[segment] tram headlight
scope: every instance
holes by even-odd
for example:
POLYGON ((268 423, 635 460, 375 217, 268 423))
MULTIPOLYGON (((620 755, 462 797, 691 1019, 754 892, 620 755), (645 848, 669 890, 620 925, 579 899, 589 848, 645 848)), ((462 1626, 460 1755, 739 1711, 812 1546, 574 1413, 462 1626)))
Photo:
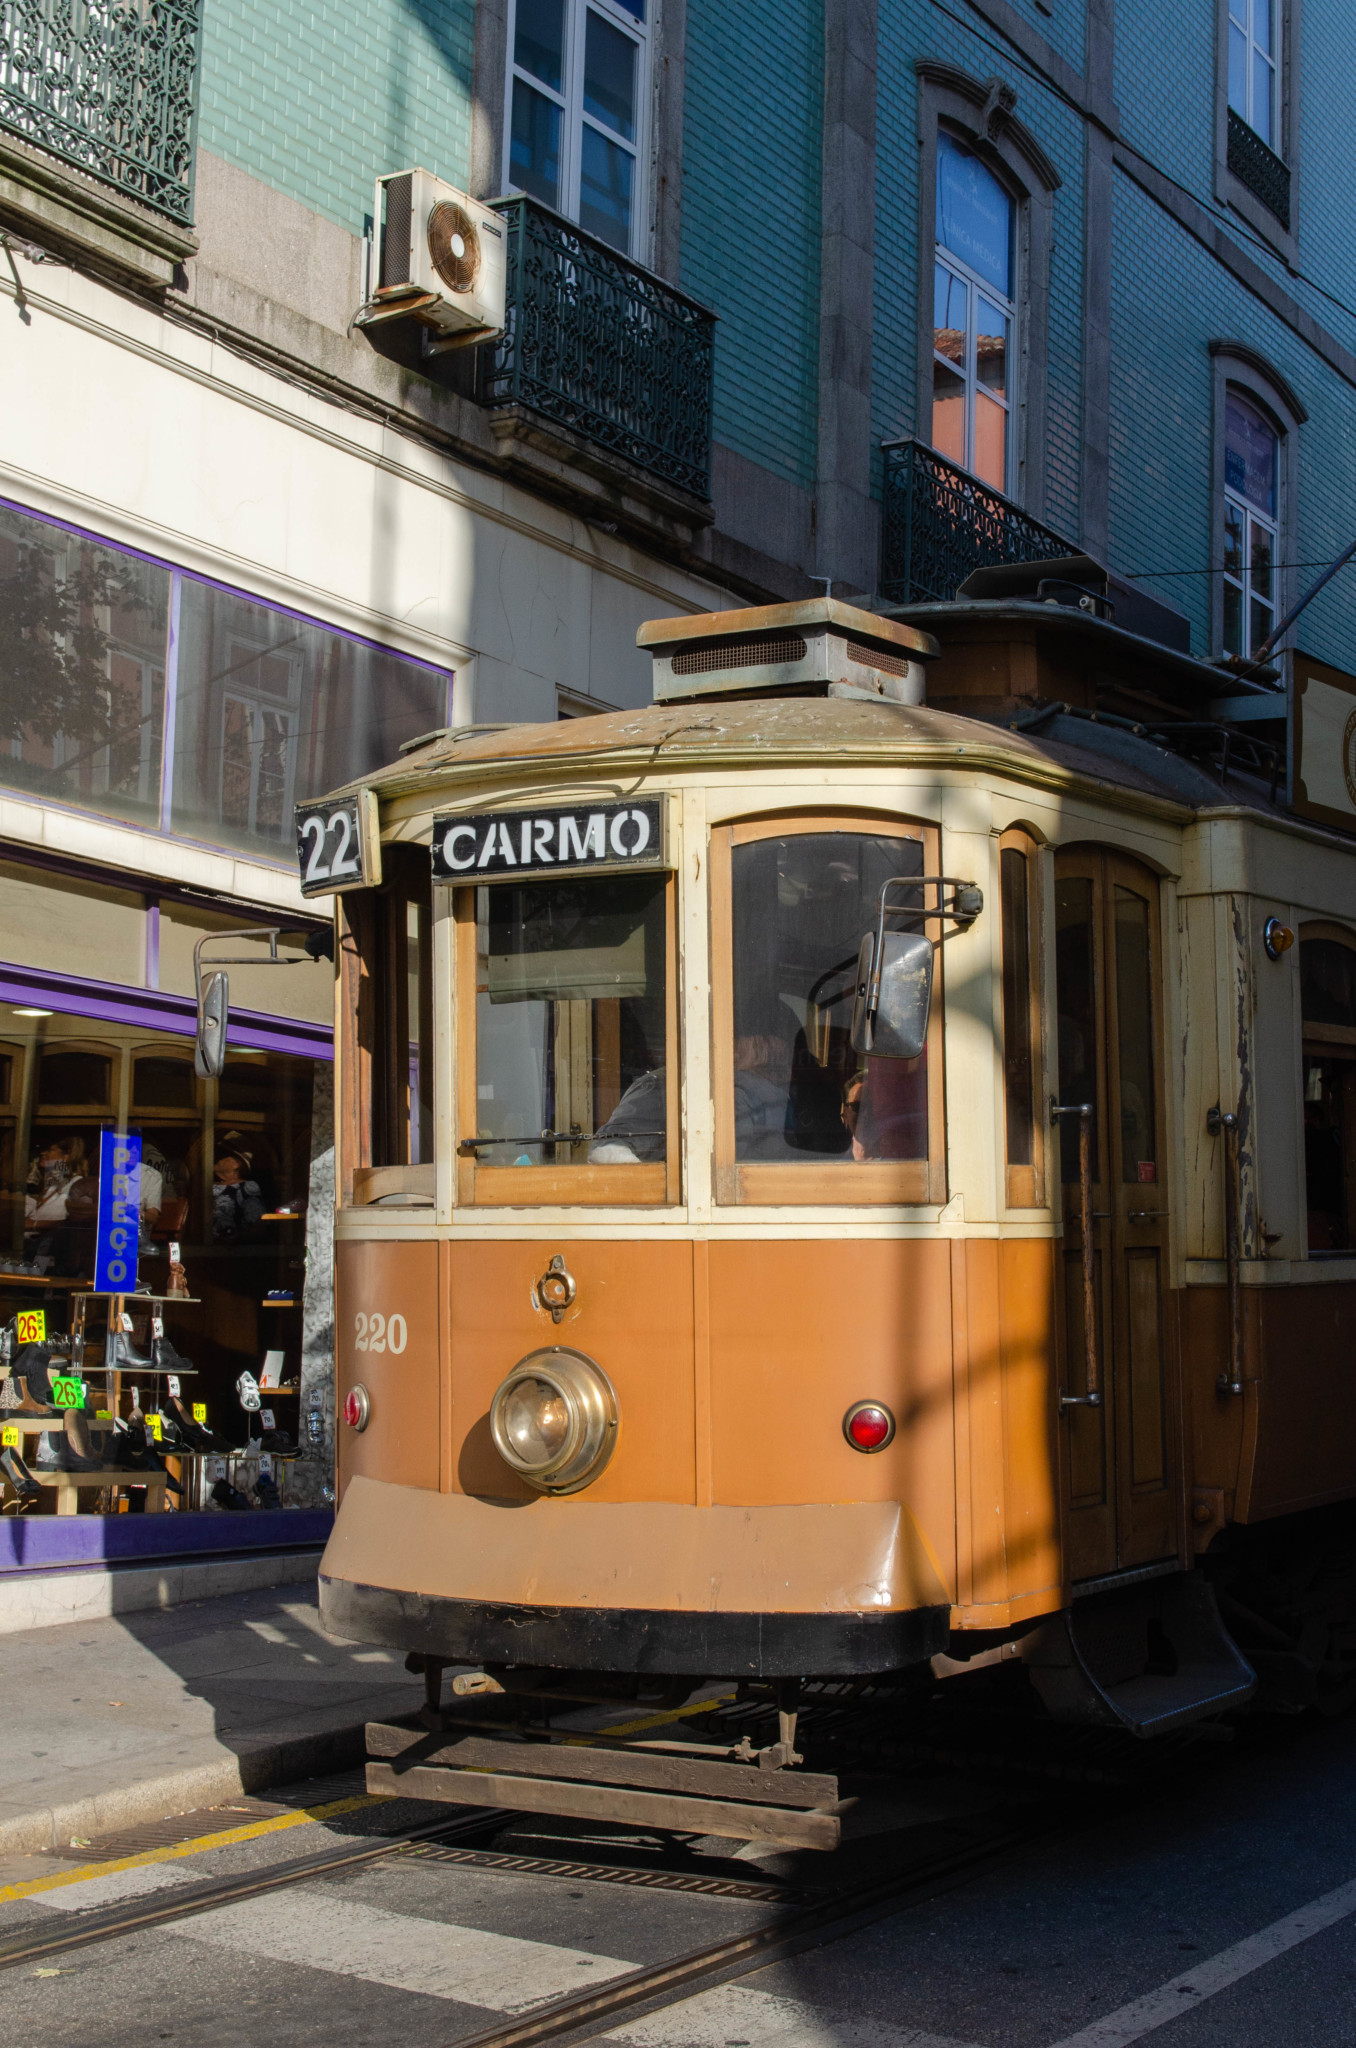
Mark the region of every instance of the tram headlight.
POLYGON ((554 1494, 576 1491, 596 1477, 610 1458, 617 1436, 617 1404, 614 1390, 599 1366, 581 1353, 560 1346, 534 1351, 518 1362, 499 1387, 491 1404, 490 1425, 496 1448, 506 1464, 533 1487, 554 1494))

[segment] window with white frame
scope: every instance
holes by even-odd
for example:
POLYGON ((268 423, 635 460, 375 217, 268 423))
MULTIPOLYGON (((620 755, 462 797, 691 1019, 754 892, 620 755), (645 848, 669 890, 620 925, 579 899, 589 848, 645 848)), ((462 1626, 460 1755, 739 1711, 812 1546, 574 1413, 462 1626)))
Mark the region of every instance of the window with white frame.
POLYGON ((1223 652, 1250 657, 1270 635, 1275 625, 1278 584, 1280 514, 1280 436, 1257 406, 1231 386, 1225 396, 1223 599, 1223 652))
POLYGON ((932 442, 937 451, 999 490, 1007 491, 1011 466, 1012 338, 1015 292, 1015 205, 1011 196, 976 155, 944 130, 937 138, 932 442))
POLYGON ((1278 32, 1279 0, 1229 0, 1228 104, 1278 156, 1281 152, 1279 109, 1279 45, 1278 32))
POLYGON ((506 120, 506 182, 565 215, 627 255, 639 255, 643 204, 644 131, 648 81, 648 14, 653 0, 514 0, 506 120))

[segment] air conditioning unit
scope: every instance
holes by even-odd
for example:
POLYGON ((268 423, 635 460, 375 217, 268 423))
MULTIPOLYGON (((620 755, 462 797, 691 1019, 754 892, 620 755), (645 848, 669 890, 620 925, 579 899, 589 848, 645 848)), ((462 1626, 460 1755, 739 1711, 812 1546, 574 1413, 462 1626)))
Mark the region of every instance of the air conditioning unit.
POLYGON ((377 180, 375 210, 376 276, 355 324, 365 326, 410 317, 438 334, 434 347, 447 348, 477 344, 501 334, 505 323, 506 240, 504 222, 492 210, 419 168, 386 175, 377 180))

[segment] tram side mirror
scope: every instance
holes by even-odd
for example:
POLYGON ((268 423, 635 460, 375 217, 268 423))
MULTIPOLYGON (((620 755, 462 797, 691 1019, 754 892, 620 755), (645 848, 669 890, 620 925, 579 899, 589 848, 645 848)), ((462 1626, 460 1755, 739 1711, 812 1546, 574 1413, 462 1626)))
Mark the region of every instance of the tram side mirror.
POLYGON ((229 1005, 229 984, 227 974, 219 968, 203 976, 198 987, 197 1019, 194 1064, 196 1074, 202 1078, 219 1078, 224 1069, 229 1005))
POLYGON ((850 1033, 853 1050, 872 1057, 906 1060, 918 1058, 925 1049, 931 1002, 934 948, 924 933, 870 932, 862 939, 858 959, 856 992, 850 1033), (879 962, 875 956, 878 942, 881 948, 879 962))

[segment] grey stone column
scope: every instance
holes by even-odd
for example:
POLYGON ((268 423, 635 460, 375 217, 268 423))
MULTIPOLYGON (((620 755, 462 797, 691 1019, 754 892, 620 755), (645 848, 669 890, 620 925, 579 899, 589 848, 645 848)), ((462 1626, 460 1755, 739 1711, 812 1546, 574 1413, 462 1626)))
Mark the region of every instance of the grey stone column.
POLYGON ((821 268, 819 338, 819 423, 816 471, 816 569, 842 588, 837 594, 873 592, 877 581, 878 511, 870 495, 877 55, 877 0, 825 0, 825 90, 822 155, 821 268))
POLYGON ((290 1505, 318 1507, 334 1502, 335 1442, 334 1367, 334 1211, 335 1201, 334 1068, 327 1060, 314 1065, 311 1152, 306 1231, 306 1256, 298 1428, 303 1454, 289 1472, 287 1499, 290 1505), (320 1442, 311 1440, 307 1418, 313 1410, 322 1417, 320 1442))

